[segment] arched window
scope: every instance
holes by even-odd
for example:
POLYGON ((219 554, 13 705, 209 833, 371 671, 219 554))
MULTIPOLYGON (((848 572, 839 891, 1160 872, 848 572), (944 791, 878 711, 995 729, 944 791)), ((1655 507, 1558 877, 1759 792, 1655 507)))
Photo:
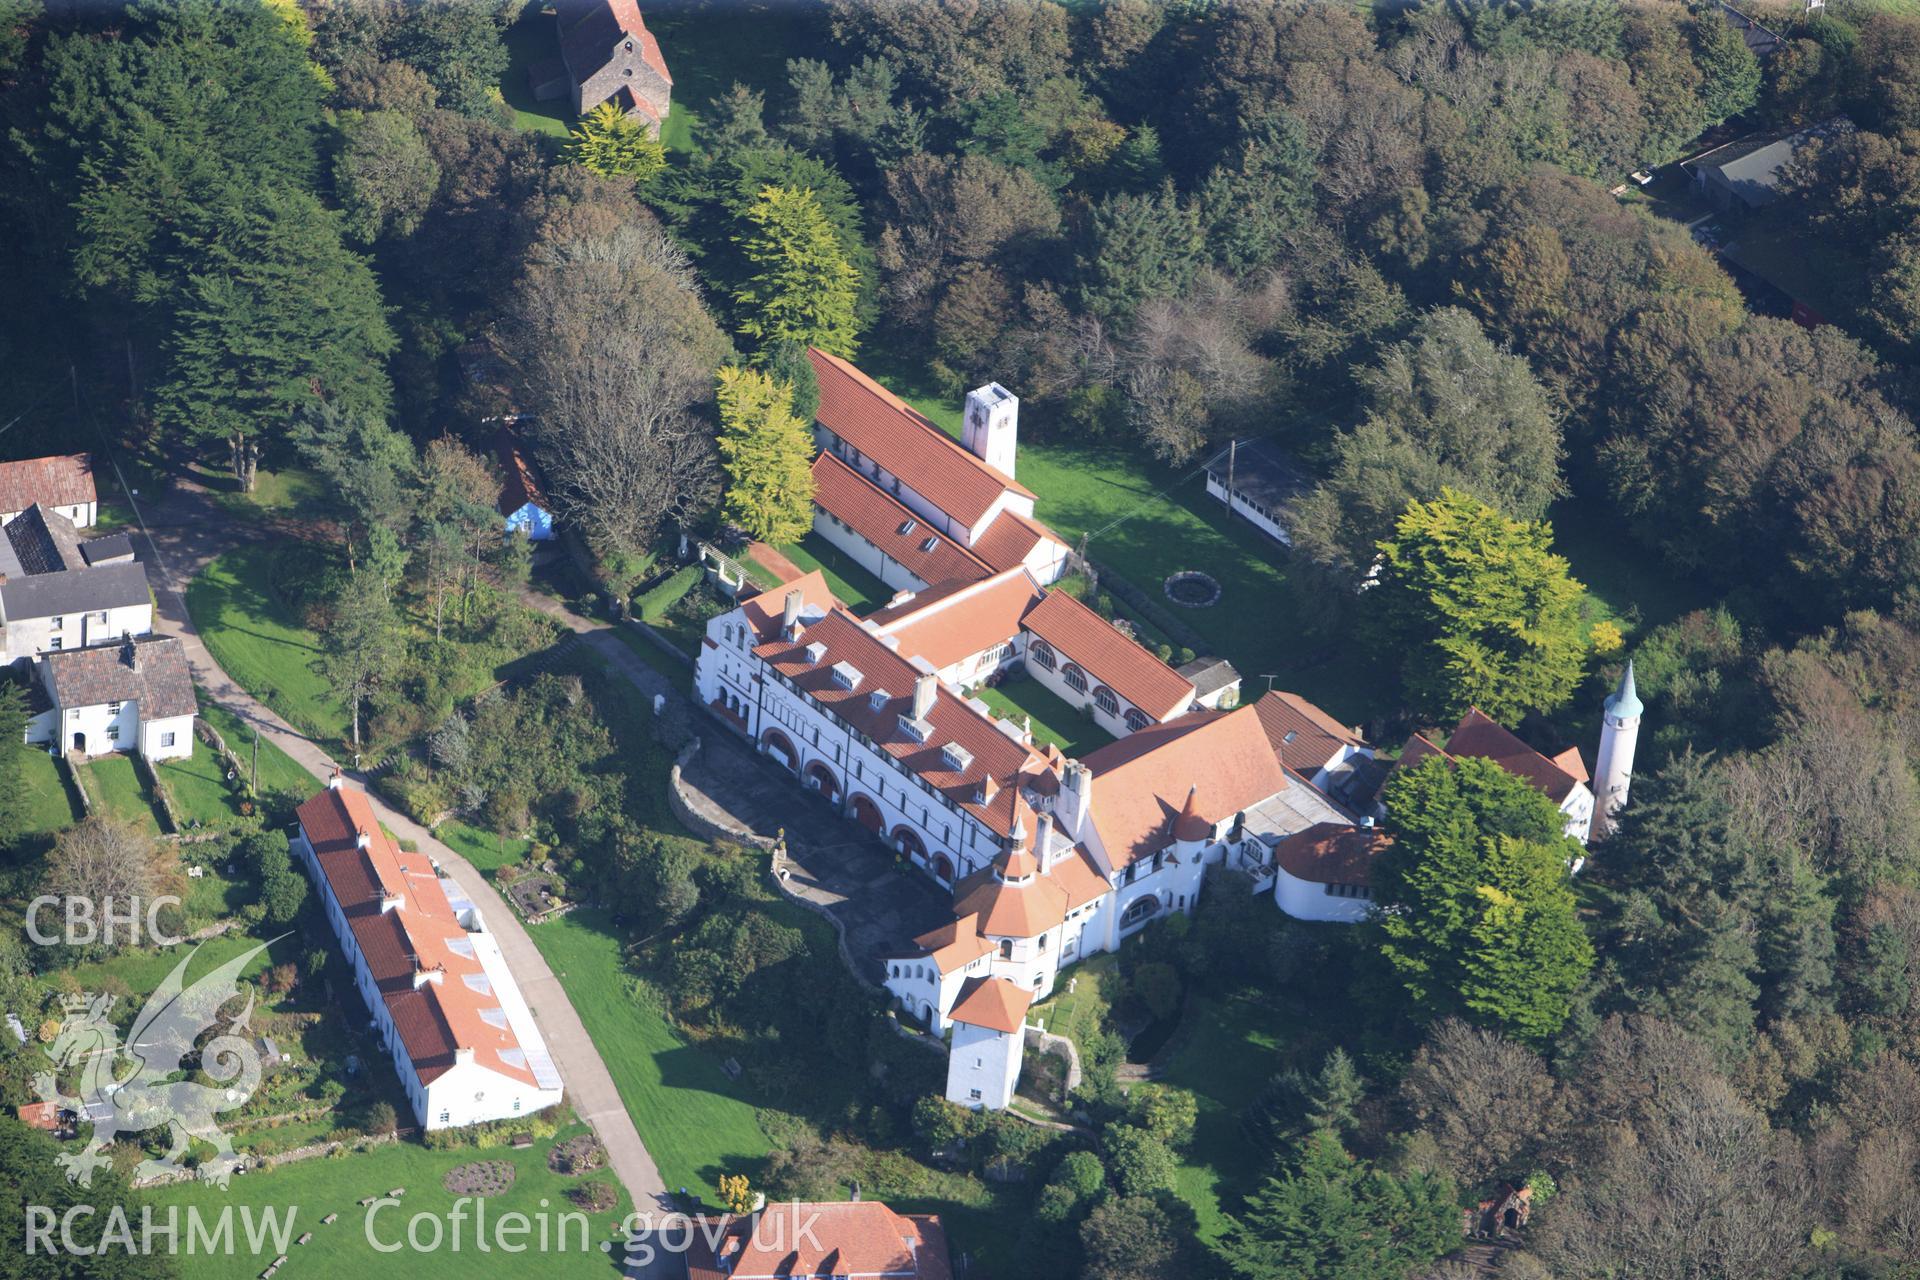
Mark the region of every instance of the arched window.
POLYGON ((1144 921, 1158 912, 1160 908, 1159 898, 1154 895, 1146 895, 1135 900, 1124 910, 1121 923, 1123 927, 1131 927, 1144 921))
POLYGON ((1063 670, 1063 674, 1066 684, 1076 692, 1083 693, 1087 692, 1088 684, 1085 673, 1076 665, 1068 663, 1063 670))
POLYGON ((1006 959, 1011 959, 1013 951, 1013 943, 1011 939, 1003 939, 1000 945, 1000 950, 1001 958, 1006 959))
POLYGON ((1138 731, 1147 727, 1150 722, 1147 716, 1137 708, 1128 708, 1124 715, 1124 721, 1130 731, 1138 731))
POLYGON ((1103 686, 1095 690, 1094 699, 1099 708, 1111 714, 1117 714, 1119 709, 1118 700, 1111 690, 1103 686))
POLYGON ((1029 655, 1035 663, 1049 670, 1054 670, 1057 664, 1057 660, 1053 650, 1046 642, 1036 639, 1032 643, 1029 649, 1029 655))

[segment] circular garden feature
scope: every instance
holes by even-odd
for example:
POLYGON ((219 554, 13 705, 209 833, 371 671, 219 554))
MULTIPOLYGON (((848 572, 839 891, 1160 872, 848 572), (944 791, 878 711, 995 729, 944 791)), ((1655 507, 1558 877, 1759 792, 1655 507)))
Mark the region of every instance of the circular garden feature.
POLYGON ((565 1194, 578 1207, 587 1213, 603 1213, 611 1210, 617 1202, 618 1196, 613 1187, 604 1181, 595 1181, 581 1184, 568 1188, 565 1194))
POLYGON ((442 1180, 446 1190, 457 1196, 490 1197, 500 1195, 510 1188, 515 1178, 516 1170, 512 1163, 500 1160, 490 1160, 466 1163, 449 1169, 442 1180))
POLYGON ((1217 604, 1223 592, 1217 580, 1205 572, 1191 570, 1178 572, 1166 578, 1163 584, 1164 594, 1175 604, 1189 608, 1206 608, 1217 604))
POLYGON ((606 1150, 597 1138, 590 1134, 583 1134, 558 1143, 548 1153, 548 1166, 554 1172, 567 1175, 579 1175, 597 1170, 605 1166, 606 1150))

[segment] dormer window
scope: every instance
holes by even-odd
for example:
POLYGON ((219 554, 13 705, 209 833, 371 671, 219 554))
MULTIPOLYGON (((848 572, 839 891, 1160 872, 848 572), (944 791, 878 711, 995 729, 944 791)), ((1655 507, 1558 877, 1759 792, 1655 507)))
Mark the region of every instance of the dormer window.
POLYGON ((902 732, 917 742, 925 743, 930 735, 932 727, 929 722, 915 719, 906 715, 900 715, 898 719, 899 726, 902 732))
POLYGON ((871 710, 877 713, 883 710, 889 698, 887 691, 881 688, 877 688, 869 693, 869 705, 871 710))
POLYGON ((822 642, 816 641, 807 645, 805 651, 809 665, 818 665, 825 657, 828 647, 822 642))
POLYGON ((965 773, 974 761, 971 753, 958 743, 948 743, 942 748, 943 760, 949 768, 955 772, 965 773))
POLYGON ((857 689, 863 674, 848 663, 843 661, 835 664, 831 669, 832 677, 836 686, 850 691, 857 689))

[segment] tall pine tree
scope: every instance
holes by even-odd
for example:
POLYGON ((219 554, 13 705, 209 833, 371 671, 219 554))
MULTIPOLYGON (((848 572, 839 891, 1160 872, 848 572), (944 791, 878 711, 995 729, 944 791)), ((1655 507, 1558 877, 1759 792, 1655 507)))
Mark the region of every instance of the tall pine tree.
POLYGON ((857 342, 856 302, 860 283, 859 274, 847 259, 832 225, 811 190, 766 186, 744 216, 750 228, 738 240, 751 274, 735 295, 740 331, 762 341, 795 341, 845 357, 853 355, 857 342))

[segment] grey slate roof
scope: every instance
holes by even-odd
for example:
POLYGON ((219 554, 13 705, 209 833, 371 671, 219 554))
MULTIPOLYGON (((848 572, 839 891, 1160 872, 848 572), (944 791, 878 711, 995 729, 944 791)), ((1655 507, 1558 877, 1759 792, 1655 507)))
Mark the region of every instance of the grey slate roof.
POLYGON ((51 652, 43 656, 53 697, 62 708, 89 707, 117 701, 137 701, 141 718, 147 720, 194 714, 198 711, 184 648, 176 637, 152 636, 81 649, 51 652))
POLYGON ((80 553, 89 566, 133 558, 134 550, 131 538, 126 533, 117 533, 84 541, 79 544, 80 553))
POLYGON ((49 574, 84 567, 85 561, 79 550, 79 539, 72 521, 34 502, 5 526, 4 532, 21 571, 27 574, 49 574))
POLYGON ((1257 439, 1241 440, 1231 455, 1223 453, 1207 465, 1208 476, 1226 488, 1231 465, 1233 491, 1243 497, 1257 502, 1271 511, 1278 512, 1308 489, 1306 479, 1289 456, 1268 440, 1257 439))
POLYGON ((134 560, 54 573, 9 577, 0 586, 0 607, 4 607, 6 619, 14 621, 137 606, 151 602, 144 566, 134 560))

